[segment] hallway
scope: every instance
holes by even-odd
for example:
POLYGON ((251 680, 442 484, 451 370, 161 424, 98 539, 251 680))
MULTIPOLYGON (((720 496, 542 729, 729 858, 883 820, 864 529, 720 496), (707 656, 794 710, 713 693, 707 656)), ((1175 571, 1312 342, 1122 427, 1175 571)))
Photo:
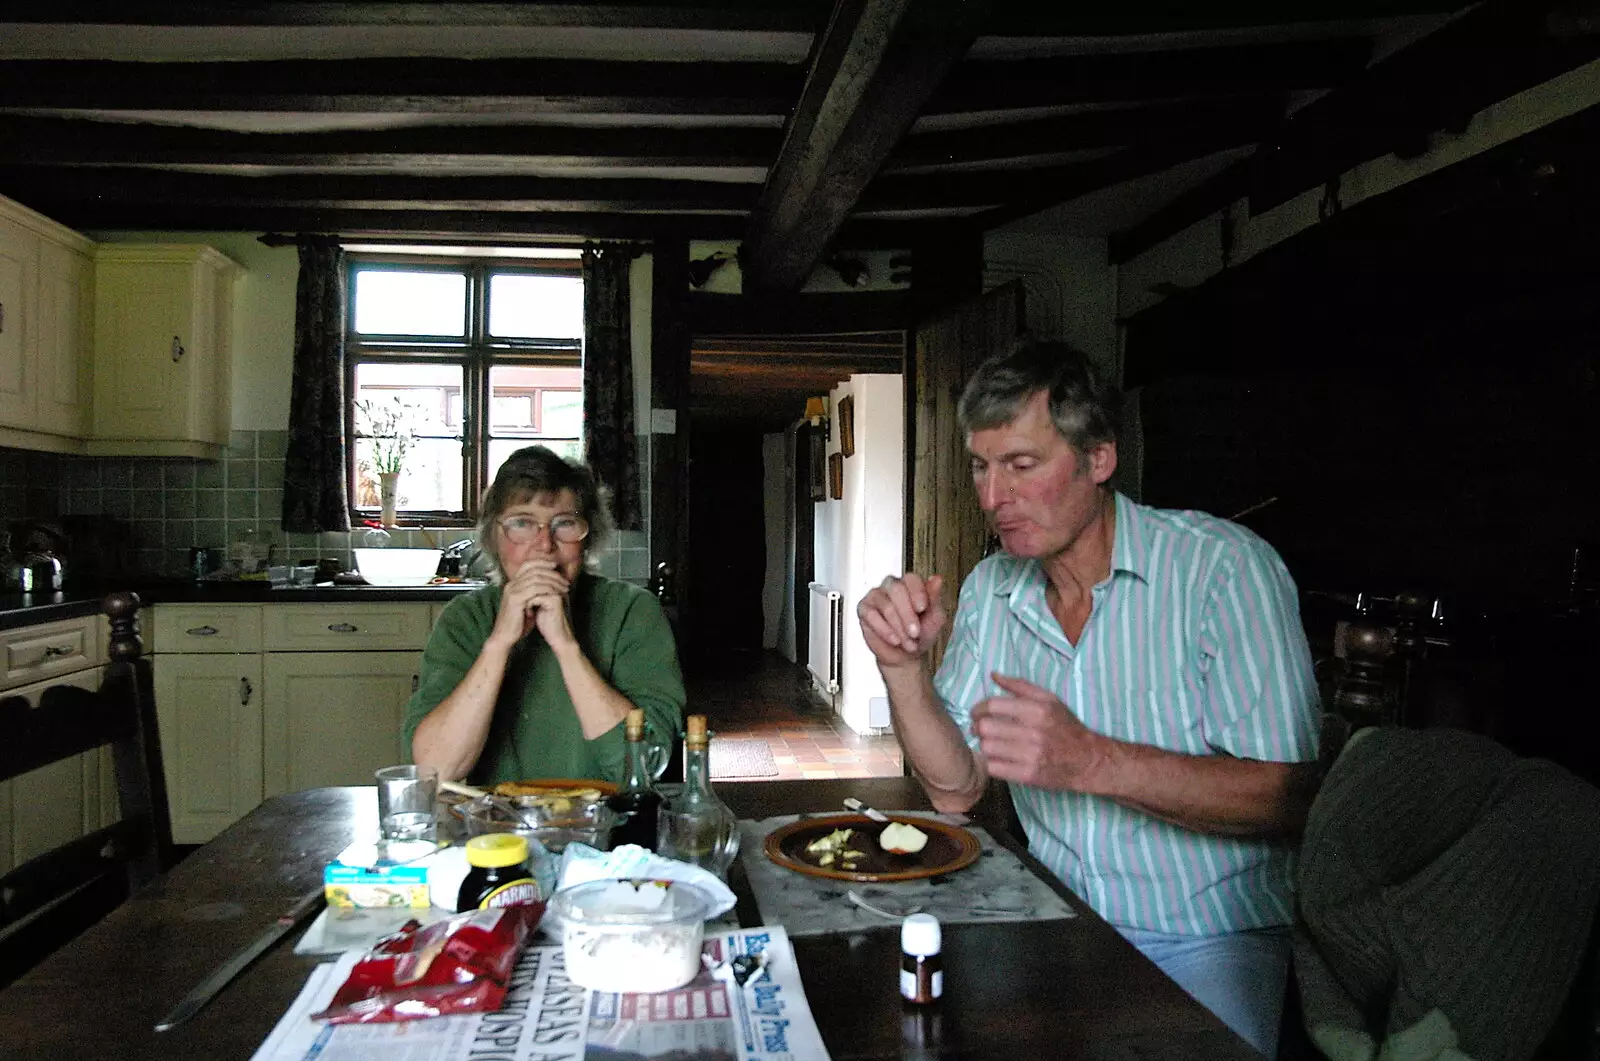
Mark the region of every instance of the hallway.
POLYGON ((705 713, 716 740, 763 740, 771 751, 778 774, 760 778, 718 778, 718 782, 735 783, 739 780, 822 779, 898 776, 902 773, 901 750, 894 736, 859 736, 808 692, 809 677, 804 668, 771 651, 749 654, 749 663, 727 667, 714 674, 686 674, 687 713, 705 713))

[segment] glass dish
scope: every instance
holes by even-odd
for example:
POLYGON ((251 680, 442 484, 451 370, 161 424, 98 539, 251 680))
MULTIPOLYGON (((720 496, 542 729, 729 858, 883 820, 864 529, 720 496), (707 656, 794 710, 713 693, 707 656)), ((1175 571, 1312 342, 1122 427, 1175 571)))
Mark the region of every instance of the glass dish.
POLYGON ((493 832, 513 832, 538 841, 552 854, 560 854, 569 843, 576 841, 603 851, 609 849, 609 835, 614 822, 613 813, 605 804, 604 798, 591 802, 566 801, 555 803, 542 803, 528 797, 500 797, 492 801, 487 797, 478 797, 457 805, 454 810, 464 824, 468 838, 493 832), (518 811, 518 817, 513 817, 506 808, 507 804, 518 811))

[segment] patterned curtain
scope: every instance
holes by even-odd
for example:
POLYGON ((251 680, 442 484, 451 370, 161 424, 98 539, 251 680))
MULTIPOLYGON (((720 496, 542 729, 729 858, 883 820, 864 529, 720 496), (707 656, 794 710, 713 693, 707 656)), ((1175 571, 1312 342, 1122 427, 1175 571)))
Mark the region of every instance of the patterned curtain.
POLYGON ((638 530, 642 527, 638 455, 635 438, 634 398, 630 330, 629 263, 640 252, 634 247, 586 247, 582 256, 584 291, 584 315, 583 380, 586 459, 600 481, 611 489, 615 521, 620 530, 638 530))
POLYGON ((346 412, 344 354, 347 284, 344 251, 327 238, 302 238, 300 242, 289 435, 285 462, 282 530, 293 532, 348 531, 350 527, 347 499, 346 412))

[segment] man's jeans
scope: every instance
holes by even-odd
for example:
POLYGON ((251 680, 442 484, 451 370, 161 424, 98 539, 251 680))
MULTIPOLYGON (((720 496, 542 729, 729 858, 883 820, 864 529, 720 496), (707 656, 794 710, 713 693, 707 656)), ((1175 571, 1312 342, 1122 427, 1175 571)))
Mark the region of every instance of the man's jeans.
POLYGON ((1292 932, 1287 926, 1215 936, 1179 936, 1119 927, 1118 931, 1173 980, 1267 1058, 1275 1057, 1292 947, 1292 932))

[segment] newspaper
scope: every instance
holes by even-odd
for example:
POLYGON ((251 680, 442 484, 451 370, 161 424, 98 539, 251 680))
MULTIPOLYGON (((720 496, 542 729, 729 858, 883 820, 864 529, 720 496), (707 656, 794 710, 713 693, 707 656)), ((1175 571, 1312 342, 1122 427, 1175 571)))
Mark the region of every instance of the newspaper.
POLYGON ((764 974, 738 986, 704 972, 683 989, 653 994, 619 994, 582 989, 567 979, 561 946, 528 946, 519 962, 502 1009, 494 1013, 466 1014, 395 1023, 332 1025, 312 1020, 309 1014, 322 1011, 362 954, 347 952, 338 961, 317 966, 293 1004, 254 1055, 252 1061, 613 1061, 656 1058, 692 1061, 829 1061, 803 990, 792 947, 782 926, 708 932, 702 951, 716 964, 740 955, 765 955, 764 974))

